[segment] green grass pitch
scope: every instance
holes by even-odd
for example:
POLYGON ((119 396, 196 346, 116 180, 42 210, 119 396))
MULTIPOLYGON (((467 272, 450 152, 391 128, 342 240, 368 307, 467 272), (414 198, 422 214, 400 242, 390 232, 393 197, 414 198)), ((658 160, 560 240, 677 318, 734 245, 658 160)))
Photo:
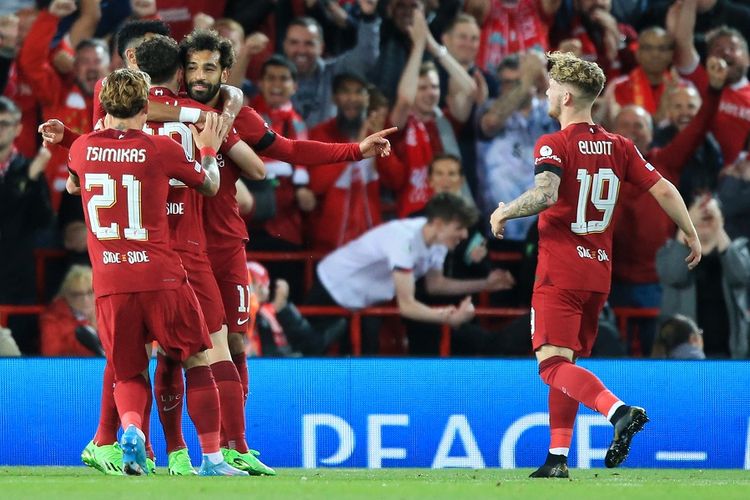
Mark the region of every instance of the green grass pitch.
POLYGON ((607 469, 571 470, 571 480, 527 479, 530 469, 505 470, 491 469, 474 470, 392 469, 369 470, 363 469, 280 469, 278 477, 258 477, 234 478, 168 477, 164 468, 159 468, 155 477, 106 477, 93 470, 82 467, 0 467, 0 498, 9 499, 41 498, 60 499, 81 499, 100 498, 111 500, 123 498, 134 499, 216 499, 225 500, 234 498, 268 500, 277 499, 323 500, 348 499, 497 499, 572 499, 576 500, 657 499, 750 499, 750 471, 734 470, 607 469))

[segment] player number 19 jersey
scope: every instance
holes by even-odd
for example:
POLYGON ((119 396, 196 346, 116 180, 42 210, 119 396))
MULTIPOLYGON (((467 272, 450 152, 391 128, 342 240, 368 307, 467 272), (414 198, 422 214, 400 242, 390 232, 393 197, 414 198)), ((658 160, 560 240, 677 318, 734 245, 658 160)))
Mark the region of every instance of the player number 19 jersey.
POLYGON ((641 155, 632 142, 621 136, 610 133, 598 125, 581 123, 571 125, 558 132, 542 136, 535 145, 535 167, 559 173, 561 180, 556 203, 539 215, 539 256, 535 286, 550 285, 565 289, 609 292, 611 278, 611 255, 614 213, 616 209, 622 182, 633 183, 640 193, 652 187, 662 177, 641 155))

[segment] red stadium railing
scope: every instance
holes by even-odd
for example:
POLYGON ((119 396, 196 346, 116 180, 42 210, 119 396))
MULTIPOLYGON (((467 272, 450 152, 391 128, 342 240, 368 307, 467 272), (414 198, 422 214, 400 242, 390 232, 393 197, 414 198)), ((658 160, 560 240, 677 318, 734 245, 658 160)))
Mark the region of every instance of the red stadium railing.
MULTIPOLYGON (((362 316, 376 316, 387 317, 400 316, 399 308, 390 306, 365 308, 357 311, 350 311, 344 308, 333 306, 298 306, 299 311, 306 316, 331 316, 348 317, 350 321, 350 337, 353 356, 360 356, 362 351, 362 341, 361 320, 362 316)), ((525 315, 530 311, 526 308, 477 308, 475 314, 479 317, 513 318, 525 315)), ((448 357, 451 352, 451 327, 446 324, 441 327, 440 352, 440 357, 448 357)))
POLYGON ((12 315, 36 315, 41 314, 46 307, 42 305, 8 305, 0 304, 0 326, 7 326, 8 317, 12 315))

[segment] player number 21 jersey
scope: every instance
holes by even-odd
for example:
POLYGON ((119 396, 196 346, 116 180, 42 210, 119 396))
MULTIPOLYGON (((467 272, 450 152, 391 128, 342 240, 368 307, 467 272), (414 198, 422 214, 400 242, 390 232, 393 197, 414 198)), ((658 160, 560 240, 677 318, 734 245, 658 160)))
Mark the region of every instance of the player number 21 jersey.
POLYGON ((535 146, 535 168, 549 168, 561 176, 557 202, 539 215, 539 256, 535 286, 551 285, 564 289, 585 290, 605 293, 609 291, 611 278, 611 256, 614 213, 616 209, 622 183, 627 182, 636 186, 640 193, 651 188, 662 177, 641 155, 632 142, 621 136, 610 133, 598 125, 580 123, 573 124, 558 132, 542 136, 535 146))

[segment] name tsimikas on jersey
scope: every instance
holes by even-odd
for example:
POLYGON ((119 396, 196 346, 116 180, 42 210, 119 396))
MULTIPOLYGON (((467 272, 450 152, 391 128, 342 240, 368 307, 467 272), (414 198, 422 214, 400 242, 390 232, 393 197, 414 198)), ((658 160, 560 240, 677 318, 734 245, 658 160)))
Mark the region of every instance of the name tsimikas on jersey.
POLYGON ((111 162, 119 162, 142 163, 146 161, 146 149, 141 149, 129 148, 125 149, 121 148, 105 148, 94 146, 87 146, 86 159, 88 161, 111 162))

